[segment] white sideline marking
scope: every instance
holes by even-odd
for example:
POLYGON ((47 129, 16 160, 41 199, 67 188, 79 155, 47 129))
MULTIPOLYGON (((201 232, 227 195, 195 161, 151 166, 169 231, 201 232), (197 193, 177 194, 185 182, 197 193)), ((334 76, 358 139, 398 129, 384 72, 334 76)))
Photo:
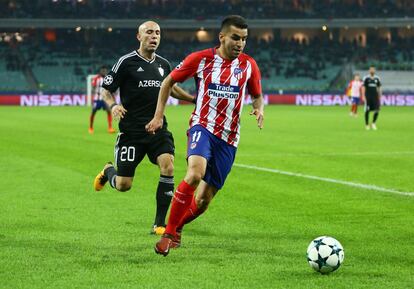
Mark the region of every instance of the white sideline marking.
POLYGON ((331 152, 323 153, 285 153, 279 152, 281 153, 260 154, 242 153, 238 153, 238 156, 250 157, 263 156, 272 156, 295 157, 304 157, 327 156, 368 156, 372 155, 375 156, 380 155, 378 156, 397 155, 414 155, 414 151, 394 151, 389 152, 335 152, 329 153, 331 152))
POLYGON ((393 189, 385 188, 373 185, 363 184, 346 181, 333 179, 303 174, 279 170, 248 165, 235 163, 234 166, 242 168, 252 169, 255 170, 268 172, 297 177, 321 181, 350 186, 364 189, 371 190, 395 194, 407 196, 414 197, 414 192, 404 192, 393 189))

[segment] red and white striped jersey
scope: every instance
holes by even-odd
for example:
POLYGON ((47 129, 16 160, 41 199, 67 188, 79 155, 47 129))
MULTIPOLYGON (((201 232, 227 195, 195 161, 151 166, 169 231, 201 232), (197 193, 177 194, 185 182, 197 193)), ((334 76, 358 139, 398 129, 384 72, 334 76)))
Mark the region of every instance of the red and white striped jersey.
POLYGON ((93 96, 93 100, 101 100, 103 99, 102 94, 102 86, 104 77, 103 77, 99 74, 95 76, 94 76, 92 80, 92 86, 95 90, 95 94, 93 96))
POLYGON ((216 52, 216 47, 196 52, 187 56, 184 61, 173 70, 170 75, 175 82, 182 82, 193 76, 196 82, 197 98, 196 106, 190 118, 190 127, 198 124, 202 126, 219 138, 236 147, 239 143, 240 131, 240 119, 246 87, 250 95, 254 97, 262 94, 261 85, 261 78, 260 71, 254 59, 243 53, 237 58, 233 60, 227 60, 220 57, 216 52))
POLYGON ((359 80, 353 80, 349 83, 348 88, 350 91, 350 96, 353 97, 358 97, 359 99, 361 92, 361 87, 363 86, 363 82, 359 80))

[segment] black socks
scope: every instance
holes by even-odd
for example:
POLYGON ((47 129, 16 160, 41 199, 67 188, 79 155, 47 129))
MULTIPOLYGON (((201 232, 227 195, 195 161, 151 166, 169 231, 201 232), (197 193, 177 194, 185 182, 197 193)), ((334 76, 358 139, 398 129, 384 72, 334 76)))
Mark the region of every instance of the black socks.
POLYGON ((376 123, 379 113, 380 112, 376 111, 373 116, 373 123, 376 123))
POLYGON ((168 209, 171 202, 172 197, 174 193, 174 180, 173 176, 167 176, 161 175, 158 185, 156 194, 157 206, 156 215, 154 225, 159 226, 165 226, 165 220, 168 209))
POLYGON ((104 170, 104 174, 108 179, 109 183, 111 186, 111 187, 116 189, 116 178, 117 172, 116 170, 112 165, 104 170))

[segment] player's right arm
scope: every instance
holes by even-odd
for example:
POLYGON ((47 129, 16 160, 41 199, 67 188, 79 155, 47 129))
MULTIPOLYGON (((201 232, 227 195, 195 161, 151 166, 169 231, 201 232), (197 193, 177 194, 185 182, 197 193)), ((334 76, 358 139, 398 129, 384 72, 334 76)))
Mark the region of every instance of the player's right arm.
POLYGON ((361 99, 364 103, 365 101, 365 86, 362 86, 361 89, 361 99))
POLYGON ((364 102, 366 102, 366 96, 365 96, 367 81, 367 77, 365 77, 363 81, 363 85, 361 87, 361 100, 364 102))
POLYGON ((163 123, 163 118, 165 110, 166 103, 171 93, 173 87, 176 82, 182 82, 194 75, 197 71, 198 66, 200 59, 199 53, 192 53, 166 77, 162 83, 159 93, 158 99, 157 106, 153 119, 146 125, 146 130, 150 133, 154 133, 162 127, 163 123))
POLYGON ((96 92, 96 86, 97 88, 96 81, 96 76, 95 76, 92 81, 92 88, 91 95, 94 99, 96 92))
POLYGON ((104 78, 102 86, 102 97, 105 102, 110 110, 114 118, 118 119, 118 117, 122 119, 125 115, 127 111, 122 104, 117 104, 114 96, 113 95, 118 88, 120 87, 127 75, 125 68, 125 57, 121 57, 118 61, 112 68, 111 70, 104 78))
POLYGON ((154 133, 161 128, 162 128, 163 122, 163 118, 165 110, 165 107, 169 96, 170 96, 172 88, 175 83, 174 79, 169 75, 163 80, 160 90, 157 103, 157 107, 153 118, 146 126, 146 130, 150 133, 154 133))
POLYGON ((121 104, 117 104, 115 98, 112 93, 108 90, 104 88, 102 90, 102 97, 105 102, 106 103, 108 108, 110 108, 112 114, 114 118, 118 118, 122 119, 127 111, 121 104))
POLYGON ((346 96, 350 96, 350 91, 352 84, 352 79, 348 84, 345 90, 345 94, 346 96))

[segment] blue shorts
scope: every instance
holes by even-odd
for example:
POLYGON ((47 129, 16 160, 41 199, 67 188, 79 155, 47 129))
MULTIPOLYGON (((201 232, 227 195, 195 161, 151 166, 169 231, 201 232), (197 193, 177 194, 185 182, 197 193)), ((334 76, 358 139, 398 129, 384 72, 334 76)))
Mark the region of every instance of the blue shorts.
POLYGON ((360 102, 360 98, 358 97, 352 97, 352 104, 360 105, 359 104, 360 102))
POLYGON ((222 188, 227 177, 230 171, 234 161, 237 148, 227 143, 223 140, 217 137, 200 125, 196 125, 188 130, 187 134, 188 138, 187 157, 194 155, 198 155, 204 157, 207 161, 207 166, 205 175, 203 179, 206 183, 218 189, 222 188))
POLYGON ((107 106, 104 100, 95 100, 93 103, 92 109, 95 111, 96 111, 100 109, 107 110, 107 106))

